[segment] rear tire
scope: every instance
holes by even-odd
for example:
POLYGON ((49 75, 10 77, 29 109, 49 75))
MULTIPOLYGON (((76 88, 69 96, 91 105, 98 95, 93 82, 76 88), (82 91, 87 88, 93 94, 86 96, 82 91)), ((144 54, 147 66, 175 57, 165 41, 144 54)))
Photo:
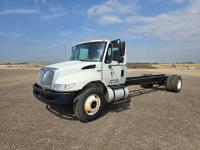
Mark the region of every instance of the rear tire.
POLYGON ((181 91, 182 85, 182 78, 180 76, 174 75, 170 75, 172 76, 168 76, 166 86, 166 90, 168 91, 177 93, 181 91))
POLYGON ((170 75, 167 77, 166 88, 167 91, 172 91, 172 82, 173 78, 177 75, 170 75))
POLYGON ((75 115, 80 121, 84 122, 88 122, 96 119, 100 116, 103 109, 105 105, 105 99, 104 94, 102 88, 101 88, 97 86, 90 86, 85 89, 75 98, 73 106, 73 110, 75 115))
POLYGON ((179 76, 175 76, 172 81, 172 92, 179 93, 181 91, 182 85, 182 78, 179 76))

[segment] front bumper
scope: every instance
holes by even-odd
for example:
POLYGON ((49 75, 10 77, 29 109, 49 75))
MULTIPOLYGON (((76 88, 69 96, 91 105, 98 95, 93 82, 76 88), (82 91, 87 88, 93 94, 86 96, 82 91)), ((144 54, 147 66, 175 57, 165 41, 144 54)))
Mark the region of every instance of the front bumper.
POLYGON ((48 104, 69 104, 73 103, 73 101, 76 95, 76 92, 59 92, 43 89, 42 89, 37 83, 33 85, 33 93, 36 98, 41 101, 48 104))

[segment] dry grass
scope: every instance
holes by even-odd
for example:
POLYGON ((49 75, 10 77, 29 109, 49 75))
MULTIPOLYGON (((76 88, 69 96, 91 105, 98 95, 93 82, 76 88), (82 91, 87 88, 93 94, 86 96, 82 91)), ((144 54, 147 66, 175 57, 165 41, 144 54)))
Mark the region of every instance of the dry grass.
POLYGON ((127 66, 128 68, 133 69, 139 68, 140 69, 156 69, 152 64, 146 63, 128 63, 127 66))
POLYGON ((197 68, 195 69, 200 69, 200 64, 156 64, 152 65, 152 66, 158 69, 163 69, 178 68, 193 69, 197 68))
POLYGON ((180 75, 183 76, 181 75, 193 76, 200 77, 200 70, 196 70, 182 69, 172 68, 169 68, 165 69, 128 69, 128 72, 134 74, 134 76, 138 76, 142 75, 140 74, 142 71, 142 74, 167 74, 167 75, 174 74, 180 75))
MULTIPOLYGON (((146 73, 152 72, 157 73, 175 74, 182 75, 199 76, 200 76, 200 64, 151 64, 133 63, 129 63, 128 66, 128 72, 134 72, 134 73, 138 71, 146 73)), ((38 70, 42 67, 48 65, 47 63, 29 63, 25 64, 13 63, 6 63, 8 64, 3 63, 5 64, 0 64, 0 69, 17 69, 34 70, 38 70)))
POLYGON ((32 63, 26 62, 22 63, 14 62, 2 62, 4 63, 0 63, 0 69, 36 69, 36 70, 42 67, 51 64, 46 62, 38 63, 32 63))
POLYGON ((185 69, 200 69, 200 64, 185 63, 169 64, 161 64, 145 63, 128 63, 128 65, 127 65, 129 69, 170 69, 174 68, 185 69))

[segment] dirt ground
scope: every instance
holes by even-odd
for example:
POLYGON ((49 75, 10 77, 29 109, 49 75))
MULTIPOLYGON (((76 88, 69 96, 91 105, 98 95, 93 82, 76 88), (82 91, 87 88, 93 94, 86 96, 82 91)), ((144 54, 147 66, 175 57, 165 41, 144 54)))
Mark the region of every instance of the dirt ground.
MULTIPOLYGON (((164 91, 165 90, 143 89, 138 86, 130 87, 131 99, 130 103, 114 106, 107 106, 101 118, 89 123, 82 123, 74 117, 71 106, 50 107, 35 99, 32 93, 32 85, 37 79, 38 71, 27 69, 0 69, 0 149, 61 149, 95 149, 107 150, 116 149, 123 150, 136 149, 166 150, 170 149, 191 150, 196 150, 200 148, 200 91, 199 87, 200 83, 200 77, 186 74, 182 76, 184 81, 182 92, 177 94, 164 91)), ((144 70, 130 70, 128 76, 144 73, 144 70)), ((156 71, 150 70, 155 73, 156 71)))

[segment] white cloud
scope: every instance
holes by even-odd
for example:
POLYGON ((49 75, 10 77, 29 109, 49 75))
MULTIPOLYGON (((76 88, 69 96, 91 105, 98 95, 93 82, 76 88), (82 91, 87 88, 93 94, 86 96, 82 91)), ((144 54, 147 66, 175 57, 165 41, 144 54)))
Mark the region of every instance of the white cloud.
POLYGON ((39 17, 42 19, 45 20, 52 20, 56 19, 60 17, 66 16, 68 14, 65 12, 60 12, 62 13, 50 14, 39 17))
POLYGON ((55 13, 56 12, 64 11, 62 10, 64 9, 60 6, 54 6, 54 5, 49 8, 50 11, 55 13))
POLYGON ((107 14, 131 14, 135 12, 138 8, 138 7, 135 2, 135 1, 131 0, 133 1, 125 1, 121 2, 118 0, 108 0, 103 3, 98 5, 95 5, 89 8, 87 14, 90 16, 97 16, 107 14))
POLYGON ((7 33, 1 32, 0 31, 0 36, 5 36, 6 34, 7 33))
POLYGON ((20 8, 18 9, 12 9, 4 10, 0 11, 0 15, 5 15, 20 14, 35 14, 39 13, 39 11, 35 9, 28 9, 24 8, 20 8))
POLYGON ((20 32, 9 32, 11 33, 0 32, 0 36, 5 36, 17 38, 21 37, 25 34, 24 33, 20 32))
POLYGON ((72 31, 68 30, 62 30, 58 32, 58 35, 62 37, 66 37, 72 34, 72 31))
POLYGON ((130 1, 126 0, 122 2, 121 2, 118 0, 108 0, 102 3, 103 4, 95 5, 93 6, 88 9, 87 14, 91 20, 92 19, 98 21, 96 22, 102 25, 104 24, 121 23, 122 18, 126 15, 134 14, 138 8, 138 7, 135 2, 135 0, 130 1))
POLYGON ((11 36, 17 38, 21 37, 25 34, 20 32, 14 32, 16 33, 12 33, 11 36))
POLYGON ((126 20, 128 23, 132 23, 132 27, 131 27, 126 31, 132 34, 140 34, 150 36, 156 36, 162 39, 172 39, 170 38, 178 39, 199 38, 200 40, 200 27, 199 29, 200 21, 200 2, 199 0, 197 1, 192 1, 192 3, 188 7, 181 10, 177 10, 172 12, 166 13, 161 14, 153 17, 137 16, 127 17, 126 20))
POLYGON ((42 0, 42 1, 44 4, 47 3, 47 0, 42 0))
POLYGON ((113 9, 105 5, 96 5, 88 9, 87 15, 88 14, 90 16, 96 16, 103 15, 108 13, 112 13, 113 11, 113 9))
POLYGON ((175 3, 182 3, 186 0, 170 0, 173 1, 175 3))
POLYGON ((122 21, 118 16, 110 15, 105 15, 101 17, 100 17, 98 21, 99 24, 104 25, 112 24, 121 23, 122 21))
POLYGON ((47 0, 34 0, 34 3, 37 4, 41 2, 41 3, 46 4, 47 2, 47 0))
POLYGON ((82 27, 82 29, 88 32, 92 32, 96 30, 95 29, 88 27, 82 27))
POLYGON ((152 0, 155 1, 160 2, 167 1, 173 3, 180 4, 185 2, 187 0, 152 0))

